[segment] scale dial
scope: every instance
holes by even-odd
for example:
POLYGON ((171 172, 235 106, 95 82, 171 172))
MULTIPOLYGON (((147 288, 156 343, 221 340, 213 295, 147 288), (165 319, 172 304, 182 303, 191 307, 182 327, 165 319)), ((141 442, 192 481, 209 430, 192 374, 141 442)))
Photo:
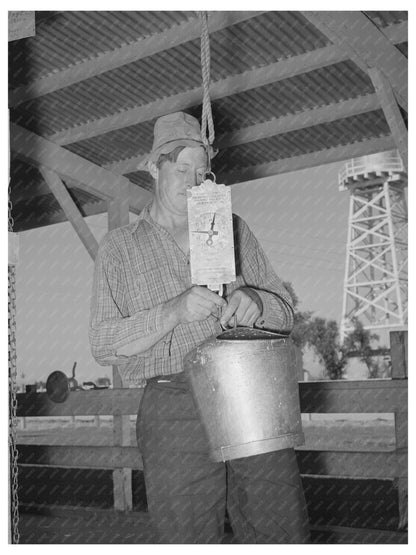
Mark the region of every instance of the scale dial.
POLYGON ((190 231, 198 245, 205 248, 223 245, 225 240, 225 234, 229 227, 227 224, 227 219, 222 215, 217 212, 207 212, 199 215, 194 221, 190 231))

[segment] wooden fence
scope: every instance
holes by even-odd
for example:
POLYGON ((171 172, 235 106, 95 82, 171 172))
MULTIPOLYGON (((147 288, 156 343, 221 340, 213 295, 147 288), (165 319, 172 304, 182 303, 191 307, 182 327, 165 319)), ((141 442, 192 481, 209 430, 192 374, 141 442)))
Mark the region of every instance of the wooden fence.
MULTIPOLYGON (((407 525, 407 468, 408 424, 407 401, 408 397, 407 378, 407 332, 391 332, 392 378, 387 380, 308 382, 299 383, 301 408, 302 413, 393 413, 395 420, 395 448, 389 451, 352 451, 297 449, 297 455, 301 474, 307 476, 376 479, 392 479, 397 484, 400 514, 399 529, 405 529, 407 525)), ((52 403, 45 393, 18 394, 18 417, 43 417, 114 415, 113 446, 35 445, 19 444, 19 465, 99 469, 109 469, 113 470, 114 509, 128 511, 132 510, 132 494, 131 475, 132 469, 142 468, 141 456, 137 447, 129 444, 131 435, 126 432, 129 415, 136 415, 143 389, 117 389, 72 392, 63 404, 52 403)))

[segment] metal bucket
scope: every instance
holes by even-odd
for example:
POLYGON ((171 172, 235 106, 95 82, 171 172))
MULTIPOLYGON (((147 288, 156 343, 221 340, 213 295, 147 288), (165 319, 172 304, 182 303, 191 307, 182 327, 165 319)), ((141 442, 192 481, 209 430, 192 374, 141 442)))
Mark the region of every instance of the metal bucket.
POLYGON ((247 328, 237 328, 225 332, 216 337, 210 338, 186 355, 184 361, 185 371, 191 385, 191 389, 210 443, 210 456, 216 462, 240 458, 279 450, 304 444, 304 437, 302 430, 297 377, 293 344, 288 336, 247 328))

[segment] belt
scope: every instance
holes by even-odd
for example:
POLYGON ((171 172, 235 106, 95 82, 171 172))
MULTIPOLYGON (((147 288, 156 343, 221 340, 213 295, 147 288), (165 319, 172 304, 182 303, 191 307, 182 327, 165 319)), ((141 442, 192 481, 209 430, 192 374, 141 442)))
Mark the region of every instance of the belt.
POLYGON ((150 383, 169 383, 176 382, 181 383, 188 382, 188 380, 184 372, 179 373, 170 375, 163 375, 157 376, 147 379, 147 384, 150 383))

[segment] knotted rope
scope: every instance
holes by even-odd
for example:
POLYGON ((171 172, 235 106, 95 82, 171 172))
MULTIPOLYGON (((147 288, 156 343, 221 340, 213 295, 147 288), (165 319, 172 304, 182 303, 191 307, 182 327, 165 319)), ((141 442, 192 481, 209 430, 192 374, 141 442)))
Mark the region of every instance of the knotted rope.
POLYGON ((210 48, 208 24, 208 12, 199 12, 201 20, 201 65, 203 85, 203 99, 202 108, 201 131, 201 136, 207 150, 210 170, 210 146, 212 145, 215 138, 214 125, 212 115, 210 96, 209 90, 210 84, 210 48), (207 126, 209 133, 209 138, 207 138, 207 126))

